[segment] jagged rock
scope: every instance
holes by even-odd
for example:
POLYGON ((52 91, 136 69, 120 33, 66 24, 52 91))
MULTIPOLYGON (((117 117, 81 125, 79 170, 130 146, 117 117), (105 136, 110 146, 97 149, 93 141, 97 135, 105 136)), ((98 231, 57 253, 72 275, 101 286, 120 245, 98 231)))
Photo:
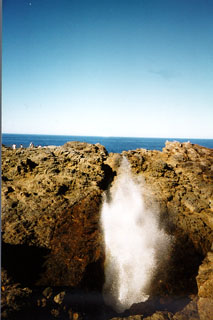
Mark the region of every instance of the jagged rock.
POLYGON ((187 304, 185 308, 178 312, 174 314, 173 320, 200 320, 199 313, 198 315, 197 302, 197 297, 195 297, 191 302, 187 304))
POLYGON ((208 320, 212 319, 213 311, 213 247, 212 245, 212 250, 208 252, 208 254, 199 268, 199 272, 197 277, 198 291, 198 309, 199 315, 201 320, 208 320))
POLYGON ((173 317, 172 313, 168 312, 157 312, 152 315, 148 317, 144 318, 144 320, 172 320, 173 318, 173 317))
POLYGON ((172 313, 168 312, 160 312, 160 311, 155 313, 150 316, 146 317, 143 317, 143 315, 134 315, 126 317, 115 317, 109 320, 173 320, 173 317, 172 313))
POLYGON ((121 158, 124 155, 130 163, 134 175, 143 179, 145 184, 145 190, 144 194, 145 204, 148 208, 155 212, 160 211, 160 217, 162 225, 168 232, 173 235, 174 242, 169 256, 165 257, 165 264, 161 274, 158 278, 160 282, 156 279, 153 284, 154 291, 160 294, 166 289, 168 295, 179 295, 192 293, 196 293, 197 289, 195 278, 197 274, 199 265, 211 247, 213 239, 213 212, 212 208, 213 188, 212 177, 213 159, 213 150, 189 143, 167 142, 165 147, 162 152, 153 150, 138 149, 133 151, 125 151, 121 154, 110 154, 105 162, 116 172, 120 164, 121 158), (166 278, 164 270, 165 266, 168 270, 166 278))
POLYGON ((47 287, 47 289, 46 287, 42 293, 44 296, 45 297, 48 299, 52 296, 53 291, 51 287, 47 287))
POLYGON ((14 245, 29 246, 49 249, 50 253, 46 262, 47 274, 42 275, 39 285, 76 285, 82 280, 87 267, 91 263, 95 263, 100 257, 99 209, 101 202, 101 194, 108 185, 113 175, 110 168, 104 162, 108 153, 102 145, 91 145, 84 143, 70 142, 61 147, 49 148, 13 150, 2 148, 2 171, 4 178, 2 189, 2 239, 4 243, 14 245))
POLYGON ((58 318, 60 314, 60 311, 57 309, 53 309, 52 308, 51 313, 55 318, 58 318))
POLYGON ((133 315, 135 316, 124 317, 120 318, 122 317, 115 317, 109 320, 140 320, 144 319, 142 315, 133 315))
POLYGON ((34 245, 49 248, 57 216, 63 211, 67 210, 75 203, 89 195, 92 192, 99 191, 108 185, 110 177, 106 176, 104 161, 107 156, 106 150, 101 145, 89 145, 85 143, 76 143, 68 143, 62 147, 52 148, 30 149, 24 149, 15 151, 6 148, 2 148, 2 172, 5 181, 2 186, 2 219, 3 241, 12 244, 23 244, 34 245), (30 167, 30 170, 19 170, 19 166, 30 167))
MULTIPOLYGON (((152 205, 150 198, 155 199, 159 204, 161 208, 161 213, 165 215, 167 219, 190 238, 194 245, 196 250, 205 256, 210 249, 213 238, 213 211, 211 206, 213 195, 212 173, 213 157, 213 150, 189 143, 167 142, 165 147, 162 152, 158 151, 150 151, 143 149, 139 149, 132 151, 123 152, 131 164, 133 172, 143 177, 150 190, 150 195, 147 195, 147 201, 148 205, 152 205)), ((113 170, 117 170, 114 162, 118 162, 119 155, 112 154, 108 158, 106 162, 112 166, 113 170)))
POLYGON ((65 291, 64 291, 62 292, 61 292, 54 297, 54 299, 55 303, 60 304, 62 304, 65 296, 65 291))
MULTIPOLYGON (((196 299, 174 311, 174 320, 197 319, 197 303, 200 319, 207 319, 212 309, 211 247, 213 239, 213 186, 212 182, 213 150, 189 143, 167 142, 162 152, 139 149, 118 154, 108 154, 104 147, 98 144, 92 145, 86 143, 70 142, 61 147, 53 147, 12 150, 2 146, 2 239, 3 255, 2 264, 16 283, 20 281, 22 290, 30 286, 42 286, 40 301, 40 308, 46 309, 58 292, 53 296, 48 293, 56 286, 66 286, 100 291, 104 280, 103 269, 104 251, 99 221, 103 193, 114 179, 122 157, 127 157, 135 177, 144 180, 145 186, 142 191, 147 209, 160 211, 160 223, 174 239, 170 253, 165 258, 165 263, 154 279, 151 294, 161 296, 159 307, 164 308, 171 305, 168 297, 196 295, 198 289, 198 304, 196 299), (195 278, 201 261, 197 283, 195 278), (49 291, 44 291, 44 287, 50 287, 49 291), (208 253, 207 259, 203 260, 208 253)), ((161 312, 152 314, 151 319, 157 316, 170 320, 171 314, 161 312)), ((60 317, 59 309, 52 307, 54 317, 60 317)))
POLYGON ((2 269, 1 276, 1 313, 2 319, 13 319, 17 313, 17 312, 21 312, 23 309, 28 308, 30 303, 30 299, 29 299, 32 292, 33 291, 26 287, 23 287, 19 284, 13 282, 13 281, 8 275, 6 270, 2 269))

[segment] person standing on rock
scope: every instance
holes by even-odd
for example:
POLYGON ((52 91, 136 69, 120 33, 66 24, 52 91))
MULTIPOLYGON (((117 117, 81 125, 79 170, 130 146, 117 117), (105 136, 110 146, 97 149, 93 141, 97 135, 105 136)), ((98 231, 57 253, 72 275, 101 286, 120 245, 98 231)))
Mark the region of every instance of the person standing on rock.
POLYGON ((16 144, 13 144, 12 147, 13 150, 17 149, 16 148, 16 144))
POLYGON ((29 147, 29 148, 33 148, 34 146, 32 142, 30 142, 29 147))

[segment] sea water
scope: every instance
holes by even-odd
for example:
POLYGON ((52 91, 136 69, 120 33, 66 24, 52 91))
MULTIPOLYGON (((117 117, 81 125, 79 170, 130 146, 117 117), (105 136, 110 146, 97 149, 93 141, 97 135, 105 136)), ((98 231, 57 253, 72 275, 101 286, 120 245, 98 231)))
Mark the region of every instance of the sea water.
POLYGON ((82 136, 48 135, 26 134, 6 134, 2 133, 2 143, 6 146, 11 147, 14 143, 18 148, 22 143, 23 147, 28 147, 31 141, 35 146, 47 146, 51 145, 60 146, 64 145, 66 142, 73 141, 85 142, 93 144, 99 143, 106 147, 108 152, 115 152, 120 153, 123 151, 134 150, 138 148, 142 148, 150 150, 161 150, 165 145, 165 141, 174 141, 185 142, 190 141, 191 143, 198 144, 205 147, 209 148, 213 148, 213 139, 190 139, 168 138, 151 138, 117 137, 111 137, 89 136, 82 136))

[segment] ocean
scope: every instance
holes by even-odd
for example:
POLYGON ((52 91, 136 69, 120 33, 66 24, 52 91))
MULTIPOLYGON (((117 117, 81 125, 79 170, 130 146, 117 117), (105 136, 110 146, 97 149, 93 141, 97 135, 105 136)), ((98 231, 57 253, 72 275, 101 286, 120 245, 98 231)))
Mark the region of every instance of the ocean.
POLYGON ((51 145, 58 146, 64 145, 67 141, 74 141, 85 142, 93 144, 99 143, 103 145, 107 150, 109 152, 119 153, 123 151, 134 150, 138 148, 142 148, 150 150, 161 150, 165 145, 165 141, 174 141, 185 142, 190 141, 191 143, 198 144, 205 147, 209 148, 213 148, 213 139, 190 139, 168 138, 145 138, 123 137, 111 137, 89 136, 78 136, 56 135, 49 135, 27 134, 6 134, 2 133, 2 143, 6 146, 11 147, 15 143, 18 149, 22 143, 23 147, 28 147, 31 141, 35 146, 47 146, 51 145))

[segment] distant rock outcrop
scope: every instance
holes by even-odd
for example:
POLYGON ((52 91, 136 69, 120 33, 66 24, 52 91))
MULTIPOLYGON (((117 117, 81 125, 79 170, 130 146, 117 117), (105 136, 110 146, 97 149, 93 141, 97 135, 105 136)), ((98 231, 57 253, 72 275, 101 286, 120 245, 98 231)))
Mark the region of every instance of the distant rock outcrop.
MULTIPOLYGON (((105 148, 99 144, 94 145, 77 142, 70 142, 60 147, 26 148, 13 150, 2 146, 2 263, 3 273, 2 294, 2 314, 5 318, 20 317, 28 319, 29 306, 23 303, 27 296, 37 316, 45 314, 45 319, 74 319, 74 313, 77 319, 99 318, 94 312, 83 307, 84 303, 70 304, 67 300, 73 290, 100 293, 104 280, 103 266, 104 262, 104 249, 99 221, 102 196, 116 177, 116 173, 123 155, 127 158, 135 175, 144 179, 146 185, 145 204, 148 208, 158 208, 162 225, 174 240, 170 255, 165 258, 165 264, 154 279, 149 302, 132 307, 127 315, 131 319, 171 319, 175 320, 196 319, 210 319, 213 311, 213 261, 211 249, 213 238, 213 150, 189 143, 167 142, 162 152, 139 149, 118 154, 108 154, 105 148), (52 294, 46 296, 47 291, 52 294)), ((113 319, 113 311, 106 309, 101 297, 96 312, 105 312, 104 319, 113 319)), ((114 313, 114 319, 120 319, 114 313)))

